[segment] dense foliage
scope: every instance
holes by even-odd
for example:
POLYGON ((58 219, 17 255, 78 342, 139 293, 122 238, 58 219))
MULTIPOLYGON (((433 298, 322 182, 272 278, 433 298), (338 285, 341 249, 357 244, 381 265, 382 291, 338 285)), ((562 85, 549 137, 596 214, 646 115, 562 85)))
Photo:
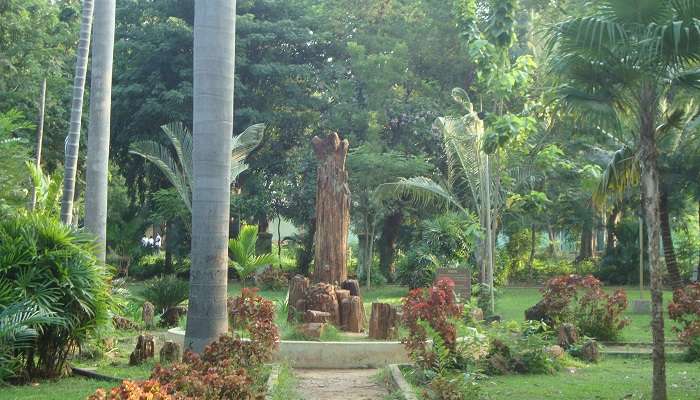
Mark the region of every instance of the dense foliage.
POLYGON ((677 333, 680 340, 689 346, 688 355, 691 360, 700 360, 700 283, 696 283, 688 285, 684 288, 675 290, 673 296, 673 300, 668 307, 670 318, 674 320, 678 325, 673 328, 677 333))
POLYGON ((16 372, 22 376, 33 377, 55 377, 64 374, 66 360, 71 351, 106 322, 110 303, 108 288, 108 274, 105 268, 97 263, 92 252, 93 237, 63 225, 55 219, 33 215, 2 219, 0 223, 0 298, 0 309, 7 310, 21 304, 27 315, 36 317, 41 315, 52 318, 23 324, 37 330, 36 341, 20 352, 23 362, 22 369, 16 372))

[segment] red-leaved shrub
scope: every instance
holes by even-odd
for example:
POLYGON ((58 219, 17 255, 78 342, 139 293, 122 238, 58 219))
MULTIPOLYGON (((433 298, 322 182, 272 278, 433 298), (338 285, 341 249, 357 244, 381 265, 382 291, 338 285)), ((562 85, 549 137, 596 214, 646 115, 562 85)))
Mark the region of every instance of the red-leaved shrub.
POLYGON ((614 339, 625 326, 629 323, 629 319, 622 316, 628 305, 626 292, 622 289, 617 289, 611 296, 602 289, 601 281, 592 276, 565 275, 552 278, 546 282, 545 286, 541 290, 543 296, 542 300, 543 312, 555 325, 567 322, 575 325, 583 335, 605 340, 614 339))
POLYGON ((456 350, 457 331, 455 320, 462 314, 462 306, 456 303, 453 281, 446 278, 440 280, 432 287, 426 290, 419 288, 410 291, 407 297, 403 299, 403 320, 409 331, 408 337, 402 340, 414 362, 424 368, 432 368, 437 359, 432 347, 427 344, 428 334, 425 325, 429 326, 442 340, 446 348, 452 353, 456 350))
POLYGON ((681 326, 679 327, 673 327, 674 331, 678 333, 679 340, 689 345, 695 340, 700 338, 700 283, 688 284, 685 288, 675 289, 673 296, 673 300, 668 307, 670 317, 681 326))
POLYGON ((274 321, 274 304, 258 295, 254 289, 244 289, 240 297, 228 301, 230 317, 235 317, 237 328, 248 332, 250 340, 241 339, 238 335, 230 336, 224 335, 217 341, 207 346, 201 355, 185 352, 183 363, 175 363, 167 367, 156 365, 149 380, 136 382, 126 381, 110 391, 99 390, 88 400, 217 400, 221 399, 240 400, 256 400, 264 398, 264 383, 262 377, 263 363, 269 361, 277 344, 278 331, 274 321))

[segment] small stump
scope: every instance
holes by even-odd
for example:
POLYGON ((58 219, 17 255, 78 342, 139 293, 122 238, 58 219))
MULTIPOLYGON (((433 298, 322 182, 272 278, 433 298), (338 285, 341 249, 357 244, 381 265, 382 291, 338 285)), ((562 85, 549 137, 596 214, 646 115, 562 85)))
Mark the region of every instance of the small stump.
POLYGON ((182 352, 180 346, 176 342, 172 341, 166 341, 160 351, 160 363, 164 364, 168 363, 179 362, 182 357, 182 352))
POLYGON ((142 363, 148 359, 154 357, 155 347, 154 340, 152 335, 139 335, 137 341, 136 347, 130 356, 129 363, 131 365, 138 365, 142 363))
POLYGON ((588 340, 582 345, 580 352, 580 358, 585 361, 595 363, 599 361, 600 357, 599 344, 594 340, 588 340))
POLYGON ((339 306, 335 292, 335 288, 333 285, 321 282, 310 286, 306 292, 306 300, 305 304, 306 310, 315 310, 328 313, 331 315, 330 321, 336 325, 338 325, 340 321, 339 312, 339 306))
POLYGON ((350 332, 358 333, 362 331, 364 327, 364 319, 363 317, 364 313, 361 300, 359 296, 353 296, 348 299, 344 299, 341 305, 341 318, 344 322, 344 330, 350 332))
POLYGON ((179 307, 173 307, 166 310, 161 317, 160 324, 168 328, 177 326, 179 323, 180 317, 186 315, 187 311, 185 307, 179 307))
POLYGON ((375 339, 387 339, 394 338, 398 332, 396 327, 398 320, 395 308, 392 305, 384 303, 373 303, 372 308, 369 326, 369 337, 375 339))
POLYGON ((576 343, 577 343, 579 339, 576 327, 572 324, 568 323, 565 323, 560 326, 558 334, 558 345, 564 349, 568 349, 576 343))
POLYGON ((325 329, 326 323, 304 323, 299 326, 298 331, 304 336, 310 338, 315 338, 317 339, 321 337, 325 329))
POLYGON ((147 301, 143 303, 142 314, 142 318, 144 322, 145 329, 152 329, 155 327, 154 320, 155 312, 155 308, 153 304, 147 301))
POLYGON ((330 322, 332 317, 330 313, 326 312, 319 311, 313 310, 308 310, 304 313, 303 322, 306 323, 325 323, 330 322))
POLYGON ((309 286, 309 279, 300 275, 295 275, 290 281, 288 301, 288 314, 287 318, 288 322, 294 321, 298 315, 302 314, 306 311, 305 306, 305 300, 306 292, 309 286), (300 301, 304 301, 304 303, 299 303, 300 301))

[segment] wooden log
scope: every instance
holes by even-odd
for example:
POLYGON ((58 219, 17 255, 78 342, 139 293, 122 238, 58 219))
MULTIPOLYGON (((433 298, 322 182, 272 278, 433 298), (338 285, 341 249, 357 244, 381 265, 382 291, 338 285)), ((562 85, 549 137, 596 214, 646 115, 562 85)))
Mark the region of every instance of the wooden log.
POLYGON ((345 330, 349 332, 353 332, 358 333, 362 331, 364 327, 364 319, 363 317, 364 313, 362 309, 362 302, 359 296, 353 296, 349 299, 344 300, 344 304, 346 304, 346 317, 344 317, 345 321, 345 330))
POLYGON ((323 323, 332 322, 331 319, 332 317, 330 313, 326 312, 319 311, 313 310, 308 310, 304 313, 303 322, 306 323, 323 323))
POLYGON ((342 330, 343 328, 347 324, 347 320, 343 314, 342 305, 345 300, 349 300, 351 297, 350 291, 342 289, 336 289, 335 291, 337 300, 339 307, 339 326, 342 330))
POLYGON ((339 307, 335 291, 335 286, 323 282, 312 285, 307 289, 306 302, 305 306, 307 310, 315 310, 330 313, 331 317, 330 321, 335 325, 340 325, 339 307))
POLYGON ((180 345, 177 343, 169 340, 165 342, 159 353, 160 357, 160 364, 167 364, 175 362, 180 362, 182 358, 182 351, 180 345))
POLYGON ((288 313, 287 320, 290 322, 294 320, 295 316, 306 311, 305 309, 297 309, 297 303, 300 299, 304 299, 306 295, 306 291, 309 286, 309 279, 300 275, 295 275, 290 281, 288 303, 288 313))
POLYGON ((337 133, 332 133, 325 138, 313 137, 312 143, 318 162, 317 172, 316 215, 315 249, 313 281, 337 284, 347 279, 347 245, 349 225, 350 195, 347 171, 345 167, 345 162, 349 147, 349 143, 346 139, 341 141, 337 133))
POLYGON ((373 303, 369 325, 369 337, 375 339, 390 339, 395 337, 397 333, 397 317, 395 308, 392 305, 384 303, 373 303))
POLYGON ((133 366, 134 365, 138 365, 142 363, 149 358, 154 358, 155 348, 154 340, 152 335, 139 335, 138 337, 136 346, 134 350, 130 355, 129 364, 133 366))

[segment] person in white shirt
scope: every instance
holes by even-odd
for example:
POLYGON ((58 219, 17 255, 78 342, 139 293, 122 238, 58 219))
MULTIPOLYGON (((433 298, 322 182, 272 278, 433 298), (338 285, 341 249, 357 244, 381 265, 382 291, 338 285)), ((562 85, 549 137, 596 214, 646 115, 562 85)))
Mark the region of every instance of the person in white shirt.
POLYGON ((148 243, 148 238, 144 235, 141 240, 141 243, 143 247, 147 247, 148 243))
POLYGON ((153 247, 154 245, 154 239, 151 235, 148 239, 148 247, 153 247))
POLYGON ((160 250, 161 246, 162 239, 160 235, 158 234, 157 233, 155 240, 155 245, 156 249, 160 250))

